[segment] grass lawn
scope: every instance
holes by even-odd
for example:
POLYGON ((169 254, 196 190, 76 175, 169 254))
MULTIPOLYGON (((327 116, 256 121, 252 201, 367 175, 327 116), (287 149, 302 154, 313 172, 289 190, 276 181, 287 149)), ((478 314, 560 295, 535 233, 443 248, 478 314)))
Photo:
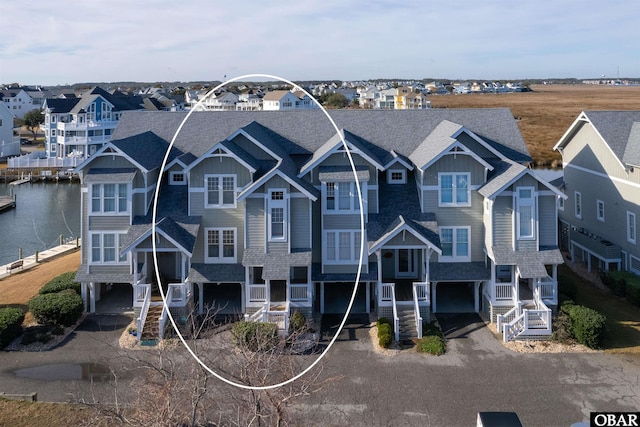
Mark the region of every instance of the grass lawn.
POLYGON ((0 398, 0 424, 3 425, 17 427, 37 427, 68 426, 89 425, 106 426, 110 424, 106 420, 98 418, 93 410, 78 405, 55 403, 35 402, 13 401, 0 398))
POLYGON ((629 353, 640 355, 640 308, 629 303, 625 300, 599 288, 574 272, 567 265, 560 265, 559 270, 559 280, 572 280, 576 285, 577 294, 575 302, 598 311, 606 316, 606 331, 603 344, 605 351, 615 353, 629 353))

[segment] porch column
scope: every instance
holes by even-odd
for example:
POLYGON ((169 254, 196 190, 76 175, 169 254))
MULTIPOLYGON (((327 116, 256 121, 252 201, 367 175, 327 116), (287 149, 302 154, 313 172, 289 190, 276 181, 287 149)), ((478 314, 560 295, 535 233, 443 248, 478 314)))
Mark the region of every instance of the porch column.
POLYGON ((290 281, 291 280, 287 280, 286 283, 286 294, 285 301, 290 301, 291 299, 290 281))
POLYGON ((93 282, 89 282, 89 290, 90 306, 90 310, 89 308, 90 313, 95 313, 96 308, 95 307, 96 303, 95 296, 95 283, 93 282))
POLYGON ((377 265, 378 283, 382 283, 383 280, 382 275, 382 271, 381 250, 379 249, 374 252, 376 253, 377 265))
POLYGON ((203 314, 204 312, 204 302, 203 300, 204 296, 203 287, 203 283, 197 283, 199 294, 199 314, 203 314))
POLYGON ((324 282, 320 282, 320 313, 323 314, 325 309, 324 304, 325 299, 325 295, 324 282))
POLYGON ((520 278, 518 269, 516 267, 515 276, 515 280, 514 287, 513 291, 514 293, 513 297, 514 305, 520 300, 519 293, 519 282, 520 278))
POLYGON ((271 282, 270 280, 266 280, 265 283, 265 296, 266 302, 270 304, 271 303, 270 292, 271 282))
POLYGON ((433 282, 432 291, 432 296, 431 300, 432 312, 435 313, 437 312, 437 304, 436 306, 437 296, 436 290, 438 283, 439 282, 433 282))
POLYGON ((133 283, 134 285, 138 283, 139 278, 138 267, 138 253, 135 249, 133 252, 133 283))
POLYGON ((480 298, 480 291, 479 293, 481 281, 476 281, 474 284, 474 309, 476 313, 480 313, 480 306, 479 302, 480 298))
POLYGON ((180 254, 181 260, 181 283, 185 283, 187 277, 186 266, 186 262, 187 258, 185 254, 181 252, 180 254))
POLYGON ((83 300, 84 306, 84 311, 87 312, 88 310, 87 290, 87 282, 81 282, 81 296, 83 300))
POLYGON ((366 313, 370 313, 370 294, 371 296, 370 287, 370 282, 365 282, 366 296, 366 313))
POLYGON ((558 266, 557 264, 553 264, 552 267, 552 279, 555 281, 557 281, 557 272, 558 266))
POLYGON ((587 265, 588 271, 590 274, 591 270, 591 260, 592 256, 590 252, 586 252, 586 251, 583 250, 583 254, 585 252, 587 253, 587 265))
POLYGON ((242 313, 245 313, 246 311, 246 294, 247 285, 243 283, 240 283, 241 289, 241 309, 242 313))

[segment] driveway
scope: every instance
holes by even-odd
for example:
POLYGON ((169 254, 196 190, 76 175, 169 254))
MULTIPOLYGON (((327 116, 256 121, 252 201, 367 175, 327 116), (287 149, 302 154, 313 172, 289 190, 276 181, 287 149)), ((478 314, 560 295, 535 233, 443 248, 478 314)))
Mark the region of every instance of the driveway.
MULTIPOLYGON (((408 349, 388 355, 375 351, 369 336, 370 328, 367 316, 352 316, 334 345, 321 362, 322 378, 336 378, 319 391, 295 403, 294 409, 303 413, 309 425, 394 426, 474 426, 477 411, 516 411, 524 426, 568 426, 575 422, 588 420, 590 411, 638 411, 640 407, 640 362, 631 356, 600 353, 532 354, 514 353, 504 347, 475 315, 439 316, 447 335, 447 353, 440 357, 418 354, 408 349)), ((91 315, 64 343, 53 350, 41 353, 0 352, 0 390, 9 393, 37 392, 39 401, 66 401, 72 398, 91 398, 93 393, 105 398, 112 391, 109 384, 102 381, 102 364, 96 367, 93 363, 106 360, 116 369, 123 363, 118 357, 117 340, 130 320, 128 316, 91 315), (22 368, 31 373, 43 365, 56 365, 47 371, 53 375, 53 379, 33 378, 15 374, 22 368), (59 378, 75 368, 77 373, 68 378, 59 378)), ((340 320, 340 316, 325 316, 323 320, 323 344, 327 345, 340 320)), ((121 377, 122 385, 127 379, 121 377)))

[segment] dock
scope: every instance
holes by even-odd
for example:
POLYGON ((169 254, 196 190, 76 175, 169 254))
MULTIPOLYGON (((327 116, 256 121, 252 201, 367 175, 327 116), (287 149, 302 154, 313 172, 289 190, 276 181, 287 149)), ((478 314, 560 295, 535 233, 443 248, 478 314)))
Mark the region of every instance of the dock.
POLYGON ((0 196, 0 212, 2 212, 8 209, 15 208, 16 206, 16 200, 15 196, 0 196))
POLYGON ((30 178, 23 178, 18 180, 12 181, 8 184, 10 185, 20 185, 26 183, 31 182, 32 179, 30 178))
POLYGON ((79 238, 67 243, 63 243, 54 247, 17 260, 2 266, 0 266, 0 280, 1 280, 12 275, 32 268, 40 264, 41 262, 49 260, 59 256, 79 250, 80 246, 80 240, 79 238))

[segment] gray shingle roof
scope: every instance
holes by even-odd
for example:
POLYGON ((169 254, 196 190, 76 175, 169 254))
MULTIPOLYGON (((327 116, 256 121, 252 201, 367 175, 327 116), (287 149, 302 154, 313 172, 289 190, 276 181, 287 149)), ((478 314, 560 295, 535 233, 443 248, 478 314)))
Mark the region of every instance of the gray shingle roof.
MULTIPOLYGON (((354 170, 349 166, 319 166, 319 179, 321 182, 336 181, 354 181, 354 170)), ((361 165, 356 167, 356 176, 359 181, 369 181, 370 177, 368 166, 361 165)))
POLYGON ((191 283, 236 283, 245 281, 245 270, 243 266, 239 264, 211 264, 193 263, 189 271, 188 278, 191 283))
POLYGON ((544 266, 552 264, 562 264, 564 261, 562 255, 557 247, 542 248, 538 251, 531 250, 515 251, 511 248, 507 247, 493 247, 493 251, 496 264, 501 265, 516 265, 520 271, 521 277, 526 279, 544 277, 548 275, 544 266))
POLYGON ((273 252, 265 253, 264 247, 245 248, 243 256, 242 266, 263 266, 262 279, 267 280, 287 280, 290 276, 290 268, 297 266, 307 266, 311 265, 312 255, 311 249, 304 249, 294 250, 290 253, 283 253, 273 252))
MULTIPOLYGON (((138 163, 147 170, 152 170, 160 166, 169 146, 167 142, 157 135, 150 131, 146 131, 138 135, 122 139, 112 139, 111 143, 138 163)), ((167 161, 169 162, 183 153, 173 147, 167 161)))
POLYGON ((604 139, 618 159, 622 162, 636 165, 640 165, 640 140, 637 127, 634 130, 634 123, 640 122, 640 111, 584 111, 586 116, 604 139))
POLYGON ((443 120, 436 127, 413 152, 409 155, 409 159, 416 165, 421 168, 442 153, 442 151, 455 142, 455 139, 451 137, 463 127, 459 124, 453 123, 447 120, 443 120))
POLYGON ((474 281, 489 280, 491 276, 490 271, 482 260, 478 262, 444 263, 429 262, 429 280, 437 282, 446 281, 474 281))
POLYGON ((77 272, 74 280, 77 282, 91 282, 114 283, 131 283, 134 277, 130 274, 114 273, 103 272, 95 273, 89 273, 89 266, 85 264, 81 264, 77 272))
POLYGON ((91 168, 84 179, 85 183, 98 182, 121 183, 127 183, 132 181, 137 173, 137 169, 133 168, 91 168))
MULTIPOLYGON (((354 282, 356 279, 356 273, 322 273, 322 268, 321 263, 312 263, 312 281, 321 282, 354 282)), ((368 273, 363 270, 361 271, 360 282, 373 281, 377 281, 378 277, 377 265, 376 261, 368 264, 368 273)))
POLYGON ((484 197, 490 198, 519 176, 527 171, 526 167, 514 162, 508 161, 502 161, 498 162, 491 162, 495 169, 489 173, 487 177, 487 182, 477 191, 484 197))

